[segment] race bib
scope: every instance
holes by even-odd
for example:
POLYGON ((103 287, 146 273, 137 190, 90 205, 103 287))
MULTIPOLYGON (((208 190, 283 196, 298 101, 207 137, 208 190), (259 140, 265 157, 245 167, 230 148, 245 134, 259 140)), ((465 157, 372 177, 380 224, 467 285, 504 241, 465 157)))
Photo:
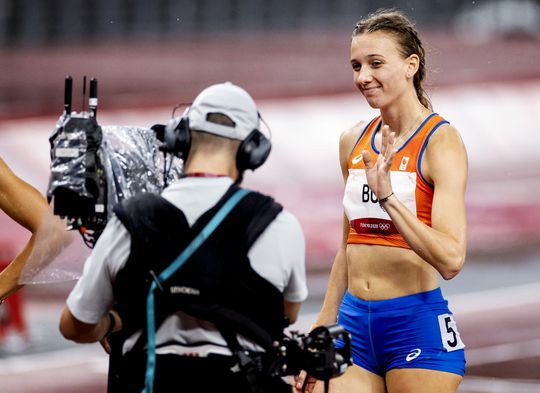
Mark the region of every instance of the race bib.
MULTIPOLYGON (((398 232, 386 211, 382 209, 376 196, 368 186, 366 174, 364 169, 349 169, 349 175, 347 180, 343 202, 345 212, 352 226, 357 233, 384 234, 396 234, 398 232)), ((393 191, 397 198, 416 216, 416 200, 415 196, 416 184, 416 172, 403 172, 391 171, 391 179, 393 191)))
POLYGON ((446 313, 447 314, 438 315, 439 327, 440 327, 441 337, 442 343, 447 352, 463 349, 465 346, 461 339, 458 331, 457 326, 452 314, 446 313))

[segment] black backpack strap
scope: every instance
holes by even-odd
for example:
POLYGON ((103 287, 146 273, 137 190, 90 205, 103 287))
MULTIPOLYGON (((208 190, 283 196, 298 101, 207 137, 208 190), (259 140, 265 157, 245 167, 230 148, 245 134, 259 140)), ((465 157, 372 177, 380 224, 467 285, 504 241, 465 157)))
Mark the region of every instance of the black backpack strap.
POLYGON ((246 239, 246 243, 249 250, 253 244, 269 225, 283 209, 283 207, 268 196, 261 207, 258 210, 256 215, 250 223, 248 227, 246 232, 247 236, 246 239))

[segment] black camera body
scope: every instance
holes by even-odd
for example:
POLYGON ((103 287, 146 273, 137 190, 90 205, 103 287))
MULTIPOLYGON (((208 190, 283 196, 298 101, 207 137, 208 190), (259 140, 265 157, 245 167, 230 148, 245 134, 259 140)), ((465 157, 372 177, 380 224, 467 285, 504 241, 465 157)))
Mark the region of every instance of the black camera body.
POLYGON ((107 181, 100 151, 103 138, 102 129, 96 120, 97 106, 97 79, 91 79, 90 84, 89 112, 71 112, 71 103, 72 81, 71 77, 67 77, 65 83, 65 93, 64 112, 54 132, 49 139, 51 150, 51 177, 49 183, 48 196, 49 200, 54 200, 54 214, 67 219, 67 224, 70 229, 78 230, 88 246, 92 247, 107 222, 107 181))
POLYGON ((348 366, 352 364, 351 355, 351 341, 350 334, 343 329, 340 325, 336 325, 321 326, 317 327, 308 334, 300 334, 293 330, 289 336, 285 336, 284 340, 276 346, 277 357, 273 374, 282 376, 291 375, 296 375, 303 370, 309 375, 319 380, 327 380, 334 378, 343 374, 348 366), (338 348, 337 339, 342 344, 338 348))
POLYGON ((85 228, 100 229, 106 222, 106 213, 105 209, 107 192, 103 165, 97 151, 101 145, 102 133, 101 128, 94 117, 74 114, 68 117, 62 127, 50 138, 51 152, 51 159, 55 165, 63 165, 68 168, 70 162, 74 162, 73 158, 81 158, 81 176, 77 179, 80 191, 68 184, 56 187, 51 194, 55 199, 54 208, 54 214, 68 218, 68 222, 74 229, 85 228))
MULTIPOLYGON (((85 167, 83 183, 87 195, 82 195, 64 186, 57 187, 52 193, 55 197, 54 214, 69 217, 79 217, 82 221, 77 225, 86 226, 92 226, 99 224, 100 218, 106 219, 104 208, 106 204, 106 185, 102 163, 97 153, 102 137, 101 128, 93 117, 82 117, 70 116, 63 126, 63 132, 67 135, 74 135, 84 131, 88 146, 83 153, 85 157, 85 167)), ((54 135, 50 138, 51 150, 51 160, 66 161, 70 150, 80 150, 81 141, 77 139, 58 140, 58 135, 54 135), (71 146, 65 146, 66 142, 71 146)))

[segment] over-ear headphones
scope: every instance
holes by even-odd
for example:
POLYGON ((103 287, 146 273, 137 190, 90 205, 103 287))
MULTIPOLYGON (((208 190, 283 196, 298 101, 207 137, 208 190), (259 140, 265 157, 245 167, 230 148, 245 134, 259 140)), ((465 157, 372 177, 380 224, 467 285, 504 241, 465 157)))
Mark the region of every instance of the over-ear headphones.
MULTIPOLYGON (((271 142, 259 129, 254 129, 241 143, 236 155, 236 166, 239 171, 252 170, 259 168, 265 162, 269 155, 271 150, 271 142)), ((183 116, 173 119, 166 125, 164 135, 164 144, 162 149, 181 158, 185 161, 186 163, 191 145, 191 132, 189 126, 189 119, 186 111, 183 116)))
POLYGON ((183 116, 171 119, 165 127, 164 136, 164 141, 162 149, 163 150, 176 156, 181 158, 186 163, 191 145, 191 134, 189 128, 189 121, 187 116, 183 115, 183 116))
POLYGON ((265 162, 269 155, 271 150, 271 142, 262 132, 255 128, 242 142, 239 147, 236 157, 236 164, 239 171, 247 170, 248 169, 253 170, 261 166, 265 162))

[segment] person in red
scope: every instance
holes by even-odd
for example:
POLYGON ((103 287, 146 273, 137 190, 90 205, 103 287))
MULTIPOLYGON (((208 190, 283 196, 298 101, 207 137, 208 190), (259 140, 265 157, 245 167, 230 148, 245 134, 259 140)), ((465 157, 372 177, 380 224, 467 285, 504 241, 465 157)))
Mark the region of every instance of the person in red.
MULTIPOLYGON (((467 153, 458 131, 442 117, 435 113, 422 87, 426 72, 425 51, 413 23, 401 12, 394 10, 379 10, 358 22, 352 34, 350 62, 355 84, 371 107, 379 110, 379 115, 371 121, 359 123, 342 134, 340 141, 340 162, 345 183, 344 204, 343 240, 334 261, 324 302, 315 326, 338 322, 351 334, 353 364, 342 377, 331 380, 331 392, 380 393, 455 393, 465 371, 464 345, 459 334, 455 320, 439 288, 439 276, 448 281, 457 275, 463 267, 466 251, 466 221, 464 197, 467 180, 467 153)), ((312 378, 307 378, 308 391, 319 390, 312 378)), ((305 380, 305 374, 301 374, 295 387, 300 391, 305 380)))
MULTIPOLYGON (((28 340, 28 334, 26 321, 23 308, 23 298, 20 292, 16 292, 7 298, 0 310, 0 343, 4 343, 8 338, 10 334, 15 333, 25 342, 28 340)), ((12 243, 8 242, 4 242, 0 240, 0 271, 4 270, 9 264, 14 257, 15 253, 12 243)))

